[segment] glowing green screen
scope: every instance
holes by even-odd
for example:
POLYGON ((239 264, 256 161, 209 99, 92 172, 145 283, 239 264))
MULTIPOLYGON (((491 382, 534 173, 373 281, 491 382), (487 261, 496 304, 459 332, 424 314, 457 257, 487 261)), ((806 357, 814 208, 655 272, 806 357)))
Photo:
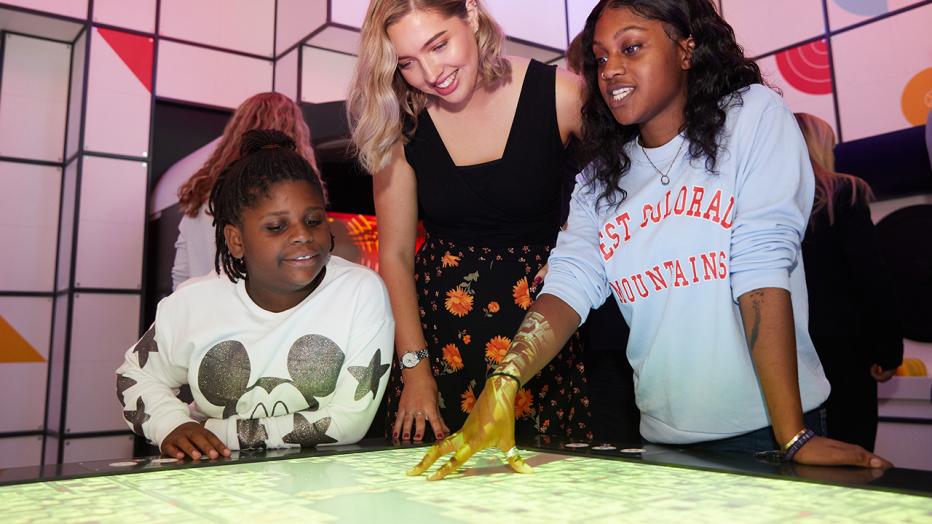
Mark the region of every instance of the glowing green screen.
POLYGON ((369 523, 516 522, 636 522, 754 521, 781 522, 809 517, 815 521, 922 522, 932 521, 932 499, 920 496, 618 461, 540 453, 525 453, 536 472, 530 475, 516 475, 501 465, 500 453, 484 452, 472 460, 466 470, 441 482, 427 482, 424 477, 405 477, 404 472, 419 460, 425 449, 394 450, 195 468, 154 467, 146 472, 0 487, 0 513, 4 522, 94 521, 145 524, 160 522, 299 522, 365 522, 369 523))

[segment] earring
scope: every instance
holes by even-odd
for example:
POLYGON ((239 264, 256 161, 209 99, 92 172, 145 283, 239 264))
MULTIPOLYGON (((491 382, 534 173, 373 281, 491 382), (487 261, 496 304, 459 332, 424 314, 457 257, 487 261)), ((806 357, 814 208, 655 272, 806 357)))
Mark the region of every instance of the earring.
POLYGON ((607 81, 607 79, 604 72, 603 71, 600 75, 600 76, 603 81, 607 81))

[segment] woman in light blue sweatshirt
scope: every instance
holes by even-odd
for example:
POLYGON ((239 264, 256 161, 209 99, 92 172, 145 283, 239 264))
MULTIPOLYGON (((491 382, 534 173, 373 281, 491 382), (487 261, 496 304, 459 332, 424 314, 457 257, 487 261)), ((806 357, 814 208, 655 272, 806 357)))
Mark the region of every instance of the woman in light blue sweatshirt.
POLYGON ((641 434, 647 441, 737 452, 778 451, 783 460, 805 463, 889 467, 890 463, 856 446, 825 438, 824 410, 820 409, 830 390, 807 330, 807 296, 799 248, 813 202, 814 179, 804 143, 793 115, 778 95, 763 85, 757 64, 744 57, 731 29, 708 0, 602 0, 594 9, 583 32, 584 72, 590 95, 584 107, 584 145, 593 161, 579 176, 566 229, 551 254, 545 287, 524 321, 500 367, 493 372, 463 429, 432 448, 411 473, 420 474, 444 453, 457 452, 432 478, 443 478, 482 447, 500 447, 516 471, 528 470, 515 449, 510 417, 516 390, 550 359, 590 310, 611 294, 632 329, 626 351, 634 370, 637 403, 641 413, 641 434))

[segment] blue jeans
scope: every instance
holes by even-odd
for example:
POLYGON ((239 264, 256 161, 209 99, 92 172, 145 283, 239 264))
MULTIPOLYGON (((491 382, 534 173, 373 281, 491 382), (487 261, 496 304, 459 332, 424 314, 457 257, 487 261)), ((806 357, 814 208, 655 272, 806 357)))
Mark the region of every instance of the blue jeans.
MULTIPOLYGON (((721 452, 748 453, 752 454, 761 451, 776 450, 782 448, 783 443, 777 443, 774 437, 771 426, 763 428, 741 435, 724 439, 677 446, 685 449, 721 452)), ((820 407, 804 413, 804 423, 807 428, 812 430, 819 436, 825 436, 827 432, 827 420, 825 407, 820 407)))

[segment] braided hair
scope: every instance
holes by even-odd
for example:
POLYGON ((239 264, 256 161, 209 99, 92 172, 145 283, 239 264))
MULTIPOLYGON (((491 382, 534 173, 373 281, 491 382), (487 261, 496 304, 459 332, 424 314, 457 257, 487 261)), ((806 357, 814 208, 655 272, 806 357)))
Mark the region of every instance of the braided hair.
POLYGON ((252 130, 243 134, 239 159, 230 164, 219 175, 208 200, 208 209, 213 218, 215 230, 216 253, 214 266, 219 275, 221 268, 232 282, 247 278, 245 260, 232 256, 226 243, 224 231, 226 225, 242 226, 242 211, 256 204, 259 198, 268 196, 273 185, 285 181, 307 181, 323 200, 325 192, 322 184, 313 167, 297 152, 295 141, 283 132, 272 130, 252 130))
POLYGON ((638 136, 639 128, 635 125, 626 126, 618 123, 602 99, 598 81, 598 67, 592 49, 596 24, 605 9, 627 7, 645 19, 661 21, 667 34, 673 40, 692 36, 695 42, 688 78, 684 136, 689 140, 688 154, 693 159, 705 158, 705 168, 714 173, 728 106, 741 104, 741 90, 752 84, 764 84, 758 65, 744 56, 743 50, 737 42, 732 28, 717 12, 711 0, 601 0, 589 16, 582 34, 583 74, 589 93, 582 109, 583 123, 582 152, 584 157, 592 161, 593 173, 587 182, 590 191, 600 182, 604 185, 597 202, 605 201, 610 205, 620 204, 626 197, 626 193, 620 186, 620 179, 628 172, 631 162, 624 149, 626 144, 638 136))

